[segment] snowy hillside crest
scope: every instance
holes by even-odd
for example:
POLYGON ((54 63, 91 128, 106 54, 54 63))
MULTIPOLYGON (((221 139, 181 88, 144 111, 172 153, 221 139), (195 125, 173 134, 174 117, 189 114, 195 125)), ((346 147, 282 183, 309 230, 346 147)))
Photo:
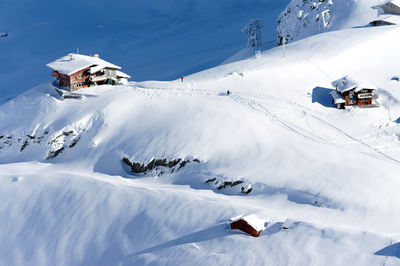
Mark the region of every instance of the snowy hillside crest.
POLYGON ((284 40, 288 43, 307 37, 328 31, 337 30, 346 28, 366 26, 370 22, 377 18, 378 12, 373 7, 381 3, 376 0, 365 0, 361 1, 349 0, 292 0, 280 15, 277 21, 277 39, 278 45, 282 45, 284 40))
POLYGON ((305 31, 321 32, 325 30, 329 27, 331 16, 330 9, 333 4, 333 0, 322 0, 318 1, 308 0, 292 0, 285 10, 280 15, 277 22, 278 26, 277 30, 278 32, 278 44, 281 45, 284 39, 289 42, 299 37, 305 31))

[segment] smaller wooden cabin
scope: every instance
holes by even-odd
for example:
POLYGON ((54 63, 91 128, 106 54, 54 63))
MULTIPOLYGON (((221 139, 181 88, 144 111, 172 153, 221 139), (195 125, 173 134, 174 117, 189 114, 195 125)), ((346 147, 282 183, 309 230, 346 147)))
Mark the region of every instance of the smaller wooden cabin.
POLYGON ((357 80, 348 76, 346 76, 331 83, 335 90, 330 93, 333 102, 337 107, 341 109, 347 106, 360 106, 364 107, 373 105, 373 98, 376 87, 368 82, 364 81, 357 80))
POLYGON ((231 230, 240 230, 254 237, 258 237, 260 234, 265 228, 265 222, 254 215, 250 215, 248 216, 247 216, 235 219, 231 222, 230 227, 231 230))
POLYGON ((52 70, 52 75, 57 79, 59 87, 66 88, 70 91, 75 91, 85 87, 87 87, 107 84, 112 85, 125 84, 130 76, 120 71, 121 67, 117 66, 102 59, 96 54, 93 56, 89 56, 72 53, 46 65, 52 70))

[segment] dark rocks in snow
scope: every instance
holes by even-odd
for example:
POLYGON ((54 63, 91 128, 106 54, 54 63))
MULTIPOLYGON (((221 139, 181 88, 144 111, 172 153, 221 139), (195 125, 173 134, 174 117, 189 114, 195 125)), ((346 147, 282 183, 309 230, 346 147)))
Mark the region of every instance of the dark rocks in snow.
MULTIPOLYGON (((8 136, 2 135, 1 134, 0 139, 3 142, 1 143, 0 144, 0 145, 2 144, 4 145, 11 146, 12 144, 12 136, 8 136)), ((0 148, 0 149, 4 147, 5 146, 0 146, 0 148)))
POLYGON ((135 174, 146 174, 153 171, 157 171, 157 175, 161 175, 165 173, 165 171, 161 169, 169 168, 170 172, 171 173, 175 171, 176 170, 177 171, 186 166, 188 163, 195 162, 199 163, 201 161, 197 159, 191 160, 186 160, 179 158, 168 161, 166 158, 160 159, 152 159, 149 163, 145 164, 140 162, 131 161, 127 158, 125 156, 122 160, 126 165, 130 167, 130 171, 135 174), (179 167, 176 169, 177 165, 179 167))
POLYGON ((64 147, 60 147, 62 148, 52 151, 49 152, 47 158, 45 159, 52 159, 58 156, 64 149, 64 147))
POLYGON ((216 179, 217 178, 213 178, 206 180, 206 183, 214 182, 216 179))
MULTIPOLYGON (((77 132, 73 130, 64 130, 50 141, 47 143, 51 146, 46 158, 48 159, 52 159, 58 156, 61 152, 67 148, 71 148, 76 145, 80 138, 77 132)), ((35 134, 27 134, 22 138, 13 137, 12 135, 0 135, 0 149, 1 149, 7 146, 20 146, 19 151, 22 152, 26 150, 29 147, 35 144, 41 144, 44 140, 48 138, 50 131, 46 129, 43 133, 36 136, 35 134)))
POLYGON ((252 185, 242 180, 234 180, 232 181, 228 179, 223 177, 214 177, 206 180, 205 183, 210 184, 218 191, 221 191, 226 189, 233 188, 241 184, 242 184, 241 188, 237 190, 237 193, 247 194, 246 195, 251 193, 253 189, 252 190, 252 185))
POLYGON ((221 182, 223 183, 216 188, 219 190, 227 188, 232 187, 234 187, 235 186, 243 183, 244 182, 239 180, 238 181, 230 182, 232 181, 227 181, 221 182))
POLYGON ((250 188, 249 186, 246 190, 245 187, 241 187, 241 191, 243 194, 247 194, 251 193, 252 189, 251 185, 250 188))
POLYGON ((77 144, 80 139, 80 135, 76 131, 72 130, 65 130, 52 139, 50 143, 51 147, 50 151, 48 152, 47 159, 53 159, 56 157, 67 148, 72 148, 77 144))
POLYGON ((68 136, 74 133, 71 129, 70 131, 67 132, 65 131, 61 133, 65 136, 68 136))
POLYGON ((20 149, 20 152, 22 152, 28 145, 29 144, 27 140, 26 139, 20 149))
POLYGON ((69 148, 71 148, 75 146, 78 142, 80 139, 79 137, 75 139, 74 138, 71 144, 70 143, 69 148))

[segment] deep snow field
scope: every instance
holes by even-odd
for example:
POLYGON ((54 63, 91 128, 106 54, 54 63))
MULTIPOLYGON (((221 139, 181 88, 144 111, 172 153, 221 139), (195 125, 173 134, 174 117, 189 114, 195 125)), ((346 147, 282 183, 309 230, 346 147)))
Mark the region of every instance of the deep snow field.
POLYGON ((189 76, 183 82, 132 82, 126 86, 89 88, 82 90, 83 98, 61 100, 50 84, 41 85, 0 106, 0 183, 0 265, 137 265, 143 264, 262 265, 399 265, 398 243, 400 239, 400 193, 400 133, 399 116, 400 84, 390 78, 399 74, 400 68, 398 44, 400 40, 400 28, 396 26, 376 28, 350 29, 322 34, 288 45, 284 56, 282 48, 272 49, 257 57, 222 66, 189 76), (380 108, 339 110, 330 105, 330 81, 351 74, 377 84, 380 108), (184 158, 192 161, 178 171, 153 172, 143 175, 131 175, 121 158, 144 163, 154 158, 184 158), (229 229, 227 223, 233 216, 254 214, 267 222, 267 228, 258 239, 229 229), (222 181, 243 181, 242 185, 251 186, 253 190, 247 195, 240 192, 240 186, 218 190, 213 182, 205 183, 212 178, 222 181), (53 158, 45 159, 61 147, 65 148, 53 158), (225 93, 228 89, 232 92, 228 97, 225 93))
POLYGON ((187 76, 183 81, 133 81, 124 86, 100 86, 79 90, 79 99, 61 99, 54 89, 49 74, 47 81, 0 105, 0 265, 400 265, 400 103, 400 83, 392 77, 400 77, 400 26, 373 27, 358 27, 328 32, 303 39, 244 60, 222 65, 187 76), (377 85, 377 108, 348 108, 339 111, 330 103, 331 82, 349 74, 377 85), (265 221, 266 228, 257 239, 228 227, 230 220, 241 215, 254 215, 265 221), (143 174, 133 174, 126 161, 148 164, 153 159, 165 159, 169 163, 180 160, 178 165, 161 167, 143 174))

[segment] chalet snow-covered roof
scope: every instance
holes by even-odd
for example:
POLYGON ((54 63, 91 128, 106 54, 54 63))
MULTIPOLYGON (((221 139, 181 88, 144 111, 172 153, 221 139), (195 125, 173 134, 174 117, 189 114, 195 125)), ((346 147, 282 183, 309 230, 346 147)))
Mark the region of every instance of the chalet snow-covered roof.
POLYGON ((121 71, 117 70, 116 72, 116 76, 120 78, 124 78, 128 79, 132 77, 131 76, 121 71))
MULTIPOLYGON (((60 58, 46 65, 48 67, 63 74, 70 75, 88 67, 94 67, 98 70, 96 72, 104 68, 121 69, 121 67, 108 62, 98 57, 94 57, 85 55, 71 53, 66 56, 60 58)), ((90 71, 94 74, 95 72, 90 71)))
POLYGON ((376 90, 376 87, 370 83, 366 81, 354 78, 349 76, 344 77, 332 82, 332 86, 340 92, 342 93, 355 89, 356 93, 357 92, 363 89, 369 89, 376 90))

